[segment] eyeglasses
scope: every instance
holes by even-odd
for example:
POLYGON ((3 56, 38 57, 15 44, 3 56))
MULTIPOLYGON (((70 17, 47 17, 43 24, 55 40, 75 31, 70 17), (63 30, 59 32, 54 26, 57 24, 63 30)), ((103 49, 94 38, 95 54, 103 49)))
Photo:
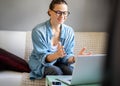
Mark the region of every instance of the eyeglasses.
POLYGON ((61 12, 63 11, 59 11, 51 10, 56 13, 57 16, 61 16, 62 14, 66 17, 69 16, 70 12, 69 11, 65 11, 61 12))

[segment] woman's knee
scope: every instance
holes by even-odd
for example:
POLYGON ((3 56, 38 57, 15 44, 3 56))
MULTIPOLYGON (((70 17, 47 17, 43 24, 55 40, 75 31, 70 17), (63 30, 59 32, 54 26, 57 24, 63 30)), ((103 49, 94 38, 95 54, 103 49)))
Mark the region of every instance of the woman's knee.
POLYGON ((63 74, 62 70, 58 67, 54 66, 49 66, 51 67, 46 67, 45 70, 45 75, 63 75, 63 74))
POLYGON ((68 65, 61 64, 57 65, 63 72, 64 75, 72 75, 73 69, 73 67, 69 65, 68 65))

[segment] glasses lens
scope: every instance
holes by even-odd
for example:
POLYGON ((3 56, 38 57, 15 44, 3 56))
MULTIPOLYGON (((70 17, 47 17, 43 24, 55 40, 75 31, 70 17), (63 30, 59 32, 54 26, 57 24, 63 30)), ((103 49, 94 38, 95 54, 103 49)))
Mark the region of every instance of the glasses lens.
POLYGON ((63 11, 65 12, 60 11, 56 11, 52 10, 58 15, 56 16, 61 16, 63 14, 65 16, 67 16, 71 13, 68 11, 63 11))
POLYGON ((68 12, 63 12, 64 17, 65 16, 68 16, 68 12))

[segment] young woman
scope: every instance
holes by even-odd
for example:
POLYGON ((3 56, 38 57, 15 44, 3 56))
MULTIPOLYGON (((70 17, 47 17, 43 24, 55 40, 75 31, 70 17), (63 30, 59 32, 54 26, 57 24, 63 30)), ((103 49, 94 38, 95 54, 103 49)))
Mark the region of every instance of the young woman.
MULTIPOLYGON (((73 55, 74 41, 74 32, 72 28, 71 27, 64 24, 63 24, 69 15, 70 13, 68 10, 68 5, 66 1, 64 0, 52 0, 52 2, 51 2, 48 10, 48 14, 50 17, 50 19, 38 25, 32 30, 32 34, 33 50, 30 57, 29 61, 29 65, 31 69, 30 78, 31 79, 40 79, 46 76, 47 75, 71 75, 72 73, 73 68, 72 68, 71 64, 75 62, 74 53, 73 55)), ((80 54, 84 54, 85 47, 80 52, 80 54)))

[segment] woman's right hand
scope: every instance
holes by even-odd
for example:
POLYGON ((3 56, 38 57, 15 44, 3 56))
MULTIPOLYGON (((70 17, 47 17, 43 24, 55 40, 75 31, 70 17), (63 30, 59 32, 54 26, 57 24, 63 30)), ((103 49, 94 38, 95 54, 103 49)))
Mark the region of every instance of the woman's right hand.
POLYGON ((51 62, 59 58, 64 58, 62 57, 66 56, 64 49, 63 45, 62 47, 60 43, 58 43, 57 47, 57 51, 53 54, 49 54, 46 58, 46 62, 51 62))
POLYGON ((66 56, 65 49, 64 51, 64 46, 61 45, 61 43, 58 43, 57 46, 57 50, 56 55, 60 58, 64 58, 62 57, 66 56))

